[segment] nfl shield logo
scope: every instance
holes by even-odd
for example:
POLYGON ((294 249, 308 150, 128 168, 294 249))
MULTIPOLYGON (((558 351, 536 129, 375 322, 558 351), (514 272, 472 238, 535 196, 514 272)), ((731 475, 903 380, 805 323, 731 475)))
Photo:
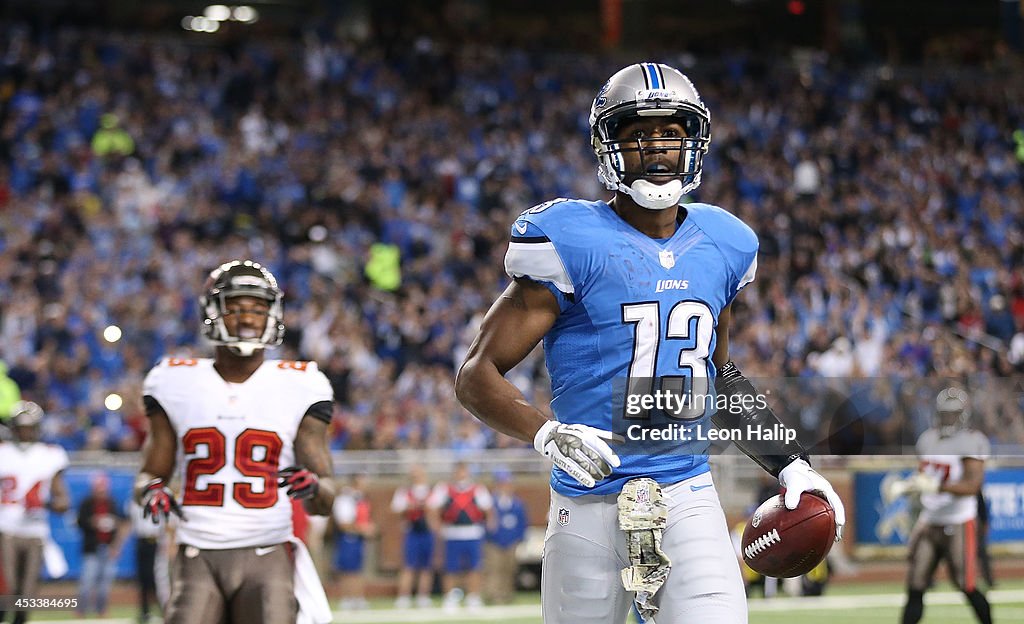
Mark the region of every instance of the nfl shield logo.
POLYGON ((560 507, 557 513, 557 523, 561 526, 565 526, 569 523, 570 517, 570 513, 568 509, 560 507))
POLYGON ((751 525, 754 529, 758 527, 762 519, 762 514, 760 510, 757 510, 753 515, 751 521, 751 525))
POLYGON ((637 490, 636 498, 638 503, 645 503, 645 504, 650 502, 650 493, 649 486, 645 485, 637 490))
POLYGON ((673 268, 675 265, 674 253, 670 250, 662 250, 659 254, 660 263, 664 268, 669 269, 673 268))

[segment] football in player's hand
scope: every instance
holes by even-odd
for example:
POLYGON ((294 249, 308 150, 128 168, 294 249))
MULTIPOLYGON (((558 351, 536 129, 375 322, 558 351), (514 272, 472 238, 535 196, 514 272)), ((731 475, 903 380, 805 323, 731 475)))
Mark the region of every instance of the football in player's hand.
POLYGON ((819 496, 806 492, 801 495, 799 506, 793 510, 786 510, 782 495, 776 495, 760 505, 748 522, 742 535, 742 553, 745 563, 753 570, 763 575, 779 578, 797 577, 810 571, 824 559, 834 542, 836 530, 834 510, 828 502, 819 496))

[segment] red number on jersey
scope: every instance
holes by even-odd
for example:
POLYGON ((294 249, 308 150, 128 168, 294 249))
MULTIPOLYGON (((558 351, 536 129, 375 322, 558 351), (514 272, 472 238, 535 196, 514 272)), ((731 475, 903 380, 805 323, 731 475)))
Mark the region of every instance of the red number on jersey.
POLYGON ((8 476, 0 478, 0 504, 12 504, 16 503, 15 497, 14 493, 17 487, 17 478, 14 476, 8 476))
POLYGON ((245 508, 269 508, 276 504, 278 497, 278 490, 276 480, 279 458, 283 443, 276 433, 263 430, 247 429, 236 439, 235 456, 235 466, 241 474, 250 477, 258 477, 264 479, 263 492, 254 492, 251 483, 241 482, 233 484, 233 497, 245 508), (262 459, 256 459, 256 448, 263 448, 262 459))
POLYGON ((305 361, 279 361, 277 368, 284 370, 289 370, 304 371, 307 369, 309 362, 305 361))
POLYGON ((197 478, 201 475, 214 475, 226 465, 224 436, 218 429, 211 427, 189 429, 182 439, 184 454, 192 454, 196 452, 199 445, 207 445, 207 456, 190 460, 186 469, 186 478, 183 505, 212 506, 223 506, 224 484, 208 482, 206 488, 201 490, 197 488, 197 478))
POLYGON ((921 461, 919 465, 919 471, 923 473, 938 476, 943 484, 948 481, 951 468, 950 464, 928 461, 921 461))
MULTIPOLYGON (((232 487, 232 496, 242 507, 256 509, 269 508, 276 504, 278 497, 276 479, 283 442, 275 432, 255 429, 246 429, 236 439, 234 465, 243 476, 264 479, 263 492, 254 492, 251 484, 247 482, 235 482, 232 487), (257 458, 256 448, 262 449, 257 458)), ((188 430, 182 440, 185 454, 195 453, 199 444, 206 444, 208 449, 207 457, 191 459, 186 468, 186 482, 182 505, 223 506, 224 484, 209 482, 203 490, 196 489, 197 478, 201 475, 214 475, 226 465, 226 438, 217 428, 208 427, 188 430)))
POLYGON ((196 359, 186 358, 168 358, 168 367, 187 366, 193 366, 197 365, 198 361, 196 359))

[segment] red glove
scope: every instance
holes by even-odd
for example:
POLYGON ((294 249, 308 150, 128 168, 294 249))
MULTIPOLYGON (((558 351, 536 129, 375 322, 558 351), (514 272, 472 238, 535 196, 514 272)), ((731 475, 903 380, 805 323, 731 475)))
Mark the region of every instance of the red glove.
POLYGON ((319 488, 319 478, 317 474, 304 467, 298 466, 292 466, 280 470, 277 475, 279 479, 278 484, 279 487, 287 487, 287 494, 290 498, 297 499, 307 499, 315 496, 319 488))
POLYGON ((184 520, 184 515, 171 490, 165 486, 162 479, 156 478, 147 484, 141 499, 141 504, 144 518, 150 517, 153 523, 157 524, 162 520, 166 520, 172 512, 180 518, 184 520))

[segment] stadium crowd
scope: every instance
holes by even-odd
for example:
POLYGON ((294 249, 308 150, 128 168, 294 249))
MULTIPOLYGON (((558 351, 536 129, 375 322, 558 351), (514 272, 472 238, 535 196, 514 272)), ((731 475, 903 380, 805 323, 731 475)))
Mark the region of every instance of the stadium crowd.
MULTIPOLYGON (((635 58, 450 41, 425 35, 387 46, 311 32, 300 38, 215 46, 171 36, 119 35, 65 27, 42 31, 7 22, 0 42, 0 356, 25 395, 46 407, 45 437, 70 449, 138 450, 146 428, 139 395, 143 375, 160 356, 203 353, 196 300, 208 270, 228 259, 250 257, 269 266, 285 289, 287 337, 278 357, 317 360, 332 382, 337 398, 333 448, 450 448, 458 451, 512 445, 460 409, 452 394, 452 376, 486 304, 507 283, 501 265, 510 225, 519 212, 553 196, 602 197, 588 140, 590 103, 609 70, 635 58), (121 409, 106 409, 103 399, 115 391, 125 399, 121 409), (109 324, 122 330, 119 342, 103 339, 109 324)), ((691 199, 722 205, 750 223, 761 239, 758 278, 740 299, 734 314, 732 348, 749 377, 969 378, 981 380, 1024 372, 1024 136, 1023 84, 996 69, 956 72, 837 66, 816 55, 766 58, 736 51, 707 64, 674 51, 662 59, 688 70, 713 114, 713 141, 702 185, 691 199)), ((996 443, 1024 443, 1016 392, 975 410, 996 443)), ((922 423, 887 416, 866 421, 883 443, 912 437, 922 423)), ((513 374, 530 397, 547 392, 541 357, 537 354, 513 374)))

